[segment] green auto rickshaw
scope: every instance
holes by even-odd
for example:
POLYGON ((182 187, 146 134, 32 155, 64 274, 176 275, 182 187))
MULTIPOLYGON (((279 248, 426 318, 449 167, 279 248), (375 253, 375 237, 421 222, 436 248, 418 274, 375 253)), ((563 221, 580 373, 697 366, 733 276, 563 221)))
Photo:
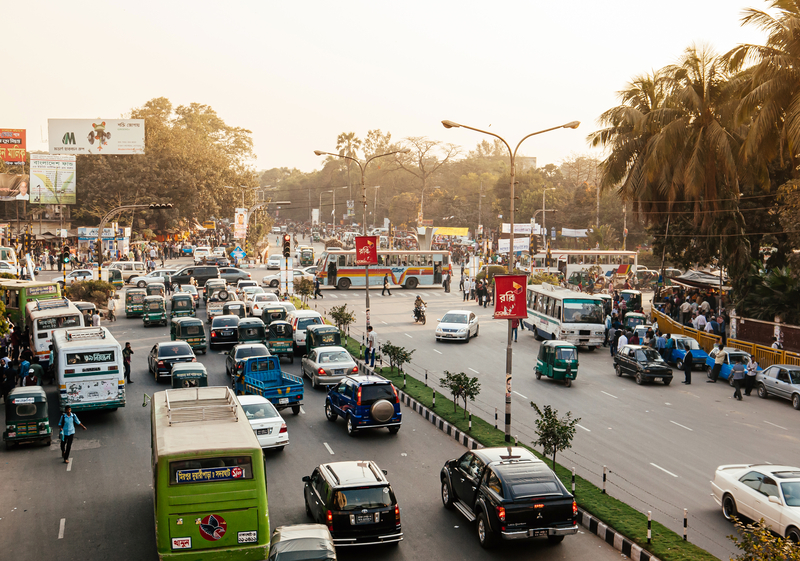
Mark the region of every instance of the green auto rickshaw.
POLYGON ((207 349, 207 340, 203 321, 195 317, 180 317, 171 320, 170 327, 170 337, 172 341, 179 340, 187 342, 194 351, 206 353, 207 349))
POLYGON ((112 284, 117 290, 124 288, 124 281, 122 275, 122 271, 118 269, 113 268, 108 269, 108 282, 112 284))
POLYGON ((3 433, 3 438, 8 449, 17 444, 33 442, 40 442, 45 445, 50 445, 52 434, 48 416, 48 406, 46 393, 40 385, 13 388, 6 397, 6 429, 3 433))
POLYGON ((540 346, 539 354, 534 369, 537 380, 544 376, 557 381, 563 381, 566 387, 570 387, 572 381, 577 377, 578 367, 578 361, 577 348, 571 343, 556 340, 544 341, 540 346))
POLYGON ((144 300, 147 296, 146 290, 144 289, 133 288, 126 291, 125 300, 125 311, 126 317, 142 317, 144 310, 144 300))
POLYGON ((246 318, 244 319, 240 319, 238 326, 238 331, 239 343, 260 343, 266 345, 267 341, 266 327, 260 318, 246 318))
POLYGON ((306 333, 306 344, 307 352, 315 348, 327 346, 341 346, 341 335, 339 330, 335 326, 327 325, 318 325, 308 325, 306 333))
POLYGON ((300 250, 299 255, 300 265, 303 267, 314 265, 314 252, 313 248, 304 248, 300 250))
POLYGON ((244 303, 240 301, 233 301, 231 302, 226 302, 223 306, 222 315, 233 315, 237 316, 241 319, 246 318, 246 308, 244 303))
POLYGON ((172 367, 171 376, 171 386, 173 389, 184 388, 207 387, 208 383, 207 379, 208 377, 206 369, 204 365, 198 362, 188 362, 184 363, 177 363, 172 367))
POLYGON ((164 297, 166 293, 164 283, 151 283, 146 286, 145 290, 146 290, 148 296, 159 296, 164 297))
POLYGON ((177 317, 195 317, 196 315, 195 303, 192 295, 188 293, 176 293, 171 297, 170 308, 170 319, 173 319, 177 317))
POLYGON ((294 363, 294 352, 293 348, 294 342, 293 329, 291 323, 284 321, 277 320, 270 323, 267 330, 268 338, 268 348, 271 354, 279 357, 286 356, 290 358, 290 362, 294 363))
POLYGON ((628 329, 633 330, 636 326, 645 325, 647 323, 645 314, 634 312, 626 312, 624 322, 624 327, 628 329))
POLYGON ((287 313, 286 308, 279 306, 269 306, 262 311, 262 320, 267 326, 274 321, 285 321, 287 313))
POLYGON ((145 327, 156 324, 167 326, 167 318, 165 302, 164 298, 161 296, 146 296, 144 299, 143 323, 145 327))

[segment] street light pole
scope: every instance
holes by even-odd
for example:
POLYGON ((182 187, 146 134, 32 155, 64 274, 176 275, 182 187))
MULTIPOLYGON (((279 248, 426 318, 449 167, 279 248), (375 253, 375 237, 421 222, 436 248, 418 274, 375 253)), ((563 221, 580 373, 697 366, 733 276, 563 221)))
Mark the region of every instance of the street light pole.
MULTIPOLYGON (((510 236, 508 264, 508 274, 512 273, 514 266, 514 234, 515 212, 515 159, 520 145, 530 137, 554 130, 564 128, 576 129, 581 123, 576 120, 563 125, 546 129, 529 134, 521 139, 513 151, 508 143, 498 135, 487 131, 456 123, 449 120, 443 120, 442 123, 445 128, 457 128, 461 127, 492 136, 500 140, 508 149, 510 157, 510 236)), ((512 345, 513 341, 512 322, 508 320, 507 334, 505 396, 505 442, 511 442, 511 404, 512 370, 512 345)))
POLYGON ((548 233, 546 227, 546 216, 545 195, 548 190, 556 190, 556 188, 545 188, 543 191, 543 205, 542 203, 543 221, 542 228, 544 233, 543 240, 543 247, 547 246, 548 233))
POLYGON ((373 215, 373 227, 377 226, 376 225, 377 217, 377 198, 378 190, 381 186, 374 186, 374 194, 373 215))

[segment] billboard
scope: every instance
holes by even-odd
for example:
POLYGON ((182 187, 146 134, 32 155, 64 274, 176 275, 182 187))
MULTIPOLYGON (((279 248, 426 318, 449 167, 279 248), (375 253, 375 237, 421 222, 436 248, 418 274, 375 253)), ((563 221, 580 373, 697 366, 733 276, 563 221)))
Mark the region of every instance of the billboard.
POLYGON ((71 155, 30 154, 30 203, 35 204, 76 204, 76 157, 71 155))
POLYGON ((0 129, 0 160, 10 165, 24 165, 26 152, 26 129, 0 129))
POLYGON ((495 289, 494 307, 494 319, 524 319, 528 317, 526 305, 526 297, 527 275, 512 274, 494 275, 495 289))
MULTIPOLYGON (((514 252, 528 251, 529 247, 529 238, 515 237, 514 242, 514 252)), ((505 253, 509 252, 510 243, 508 239, 499 239, 498 242, 498 253, 505 253)))
POLYGON ((145 146, 144 137, 145 121, 141 119, 48 119, 49 153, 54 154, 108 154, 117 155, 144 154, 145 146))
POLYGON ((377 236, 356 236, 355 239, 356 253, 356 257, 355 261, 356 265, 378 265, 377 254, 377 236))
POLYGON ((29 175, 0 174, 0 201, 29 200, 29 175))
POLYGON ((234 239, 245 239, 247 232, 247 208, 235 208, 234 227, 234 239))

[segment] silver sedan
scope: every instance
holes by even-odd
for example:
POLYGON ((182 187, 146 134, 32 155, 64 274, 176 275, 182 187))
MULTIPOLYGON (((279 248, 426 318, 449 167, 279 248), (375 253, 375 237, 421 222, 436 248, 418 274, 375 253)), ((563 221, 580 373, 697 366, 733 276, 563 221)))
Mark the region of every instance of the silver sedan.
POLYGON ((313 348, 302 360, 303 375, 309 377, 315 389, 321 385, 330 385, 337 384, 343 377, 358 372, 358 367, 348 351, 342 347, 336 346, 313 348))

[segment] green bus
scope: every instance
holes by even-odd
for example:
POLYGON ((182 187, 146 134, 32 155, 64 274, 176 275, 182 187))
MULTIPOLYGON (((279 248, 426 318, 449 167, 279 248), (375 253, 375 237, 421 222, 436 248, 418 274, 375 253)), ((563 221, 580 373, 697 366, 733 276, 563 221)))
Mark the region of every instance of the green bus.
POLYGON ((268 558, 270 538, 265 460, 259 443, 244 411, 230 388, 218 386, 166 390, 153 395, 151 413, 151 437, 153 486, 157 552, 161 560, 207 561, 236 559, 263 560, 268 558))
POLYGON ((60 285, 56 282, 25 281, 12 279, 0 279, 0 299, 6 307, 6 316, 16 325, 22 325, 27 304, 32 301, 50 299, 61 298, 60 285))

